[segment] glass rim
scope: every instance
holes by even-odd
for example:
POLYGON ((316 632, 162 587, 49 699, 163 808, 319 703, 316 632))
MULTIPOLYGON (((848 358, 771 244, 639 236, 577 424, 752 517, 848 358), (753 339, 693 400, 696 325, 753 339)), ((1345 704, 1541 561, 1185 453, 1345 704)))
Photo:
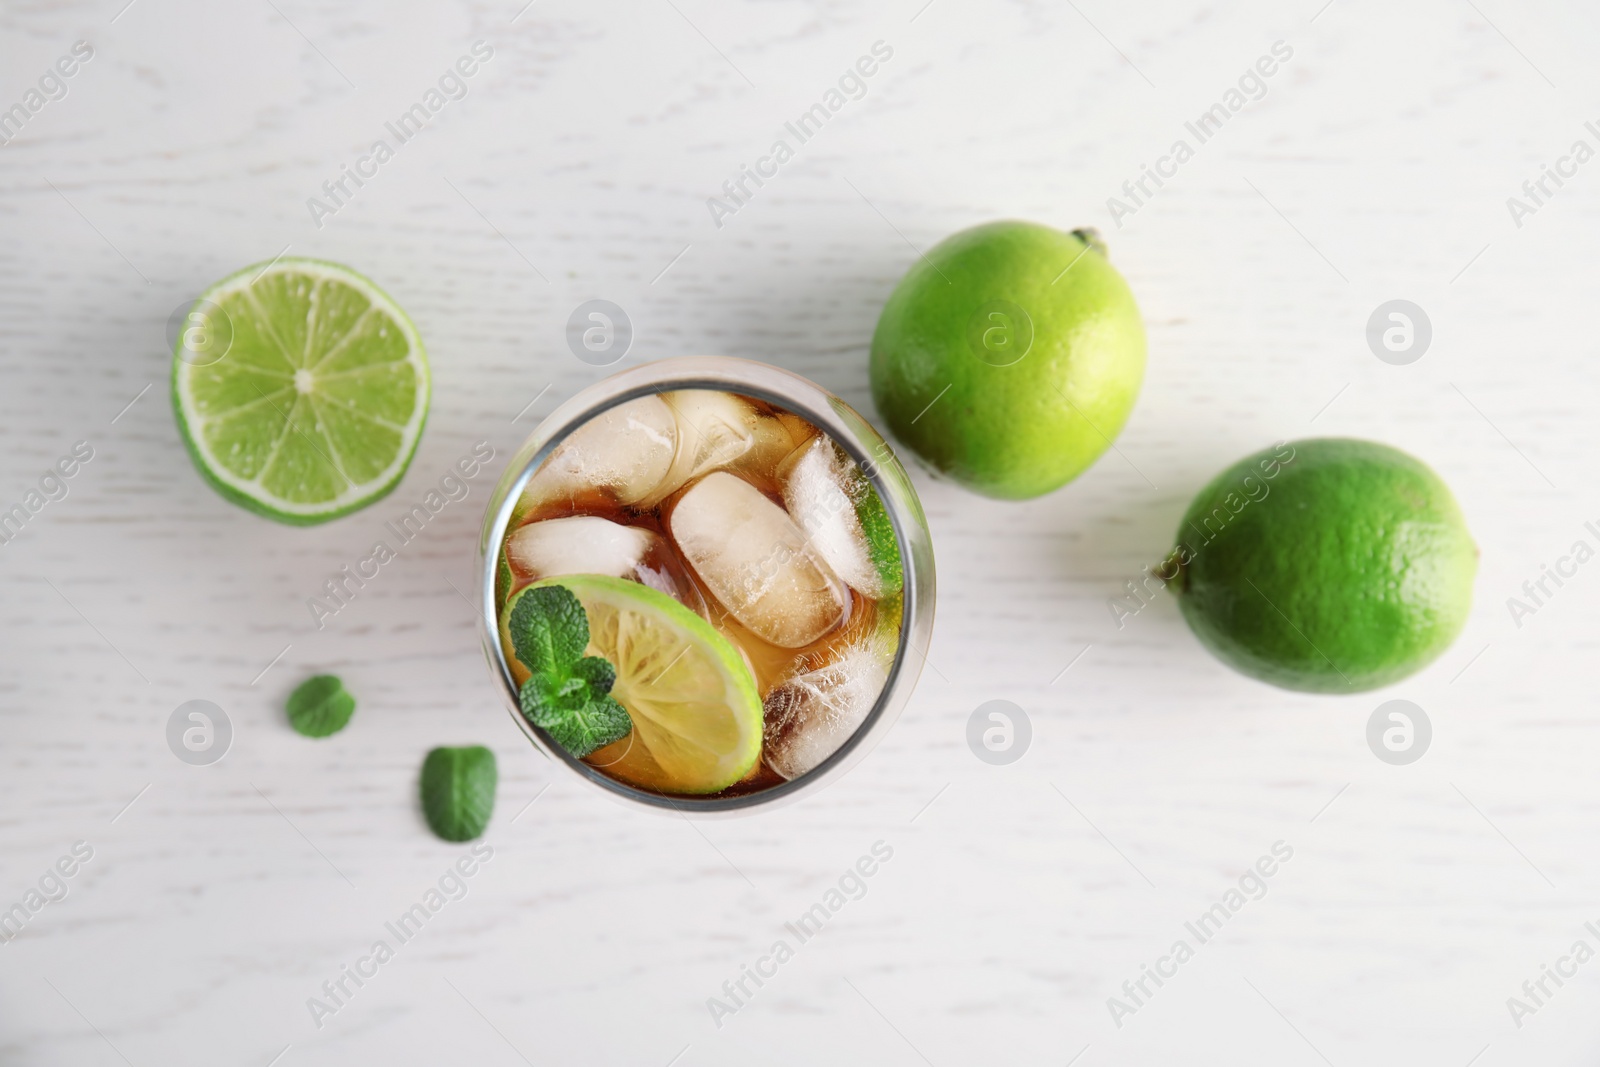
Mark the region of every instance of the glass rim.
POLYGON ((508 464, 487 507, 480 540, 481 632, 490 667, 514 720, 538 751, 629 807, 668 813, 708 816, 745 814, 812 794, 839 778, 865 756, 896 721, 921 672, 921 663, 907 663, 916 637, 931 633, 934 587, 931 543, 918 498, 891 446, 861 415, 829 390, 791 371, 735 356, 671 357, 632 367, 585 386, 538 423, 508 464), (840 748, 805 775, 756 791, 723 798, 662 794, 627 784, 574 757, 546 738, 524 717, 500 635, 495 590, 499 559, 515 506, 528 482, 560 443, 579 427, 608 410, 635 399, 678 389, 706 389, 748 396, 807 419, 842 448, 860 468, 886 508, 900 552, 904 593, 898 645, 882 688, 867 715, 840 748), (813 390, 822 407, 778 390, 780 383, 800 392, 813 390), (877 449, 846 421, 839 408, 853 416, 878 444, 877 449))

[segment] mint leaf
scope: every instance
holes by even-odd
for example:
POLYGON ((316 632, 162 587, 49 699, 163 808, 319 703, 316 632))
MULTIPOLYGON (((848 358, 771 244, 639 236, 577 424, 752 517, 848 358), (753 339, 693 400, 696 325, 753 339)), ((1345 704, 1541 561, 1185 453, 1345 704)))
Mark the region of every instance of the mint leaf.
POLYGON ((508 624, 515 655, 533 674, 567 674, 572 664, 581 659, 589 638, 588 620, 581 603, 571 591, 558 584, 530 589, 522 593, 512 611, 508 624))
POLYGON ((542 705, 535 701, 529 702, 531 680, 522 689, 522 705, 525 714, 557 743, 576 758, 582 758, 603 747, 628 735, 632 729, 631 718, 621 704, 608 695, 577 700, 565 700, 556 706, 542 705))
POLYGON ((438 747, 429 752, 422 767, 420 786, 422 808, 428 824, 435 834, 446 841, 459 842, 477 838, 484 832, 493 810, 498 778, 496 761, 493 752, 482 746, 438 747))
POLYGON ((319 738, 329 736, 342 730, 350 721, 356 706, 355 699, 344 689, 341 679, 332 675, 318 675, 307 680, 294 690, 288 698, 286 709, 291 726, 304 736, 319 738))
POLYGON ((598 656, 588 656, 578 661, 573 667, 572 675, 585 681, 597 696, 608 694, 615 682, 616 670, 610 661, 598 656))
POLYGON ((616 677, 615 666, 602 657, 582 655, 589 641, 589 621, 580 601, 571 591, 557 584, 530 589, 520 595, 508 622, 515 655, 532 672, 519 691, 519 703, 526 718, 577 759, 628 735, 633 725, 626 709, 609 694, 616 677))

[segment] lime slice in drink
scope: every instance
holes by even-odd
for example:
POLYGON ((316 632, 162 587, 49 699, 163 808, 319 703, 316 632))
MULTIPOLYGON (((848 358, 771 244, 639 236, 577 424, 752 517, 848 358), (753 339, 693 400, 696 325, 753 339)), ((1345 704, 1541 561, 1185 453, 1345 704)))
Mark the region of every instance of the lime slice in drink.
POLYGON ((227 500, 281 522, 307 526, 348 514, 388 494, 404 474, 420 437, 428 409, 429 375, 422 341, 403 311, 371 281, 342 265, 301 258, 288 258, 247 268, 215 284, 198 299, 180 330, 174 353, 172 381, 174 408, 184 444, 204 478, 227 500))
MULTIPOLYGON (((764 712, 752 675, 735 646, 698 615, 671 597, 641 584, 610 577, 579 575, 548 579, 526 587, 561 584, 577 597, 587 613, 591 637, 585 654, 604 657, 617 669, 611 695, 626 709, 634 725, 630 735, 589 755, 587 762, 630 784, 663 793, 702 794, 718 792, 745 777, 760 759, 764 712)), ((518 590, 504 610, 506 619, 525 590, 518 590)))
MULTIPOLYGON (((891 595, 902 591, 904 578, 898 543, 893 526, 885 507, 875 488, 868 483, 864 484, 855 502, 855 513, 862 530, 868 556, 881 584, 882 595, 891 595)), ((865 483, 865 476, 857 474, 865 483)))

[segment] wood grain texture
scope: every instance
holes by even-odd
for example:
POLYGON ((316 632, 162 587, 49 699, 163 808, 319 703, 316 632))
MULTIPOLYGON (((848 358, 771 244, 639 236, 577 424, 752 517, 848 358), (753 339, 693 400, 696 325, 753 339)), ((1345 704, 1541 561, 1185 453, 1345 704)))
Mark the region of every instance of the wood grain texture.
POLYGON ((0 109, 14 104, 79 39, 95 54, 0 153, 0 507, 10 507, 77 440, 95 457, 0 555, 0 908, 9 907, 80 839, 95 855, 0 955, 0 1059, 9 1064, 991 1064, 1589 1064, 1599 1052, 1600 963, 1589 963, 1518 1029, 1505 1004, 1600 919, 1600 736, 1594 700, 1600 564, 1589 564, 1518 628, 1504 602, 1600 520, 1593 250, 1600 241, 1600 163, 1587 163, 1517 227, 1505 201, 1582 138, 1600 92, 1593 7, 1561 2, 1208 4, 964 0, 716 4, 707 0, 419 4, 78 0, 0 10, 0 109), (918 694, 892 734, 850 777, 809 801, 755 817, 692 824, 617 807, 531 752, 489 685, 472 605, 475 538, 492 476, 541 415, 603 373, 566 352, 563 324, 579 301, 602 296, 626 307, 638 333, 627 363, 700 352, 755 356, 812 377, 870 415, 866 351, 880 304, 917 255, 956 228, 1007 215, 1102 229, 1148 320, 1149 377, 1117 449, 1066 490, 1026 504, 989 503, 916 472, 940 559, 938 625, 918 694), (1206 655, 1162 597, 1118 629, 1105 602, 1165 551, 1186 501, 1218 468, 1271 441, 1320 434, 1377 437, 1425 458, 1458 492, 1483 554, 1474 615, 1456 647, 1392 693, 1332 699, 1281 693, 1233 675, 1206 655), (422 330, 435 374, 432 418, 410 473, 389 501, 320 529, 283 529, 223 503, 196 476, 178 440, 167 394, 167 316, 215 278, 286 250, 350 263, 386 287, 422 330), (502 768, 490 863, 319 1030, 305 1006, 466 852, 429 836, 414 798, 422 754, 450 742, 491 745, 502 768), (503 457, 320 632, 304 601, 481 439, 503 457), (704 203, 880 39, 895 51, 855 99, 719 229, 704 203), (495 53, 454 100, 319 229, 305 205, 479 39, 495 53), (1295 850, 1268 886, 1119 1029, 1106 1005, 1278 840, 1295 850), (1294 56, 1156 195, 1118 226, 1106 204, 1279 39, 1294 56), (894 857, 721 1028, 706 1006, 880 839, 894 857), (294 683, 320 670, 341 674, 361 705, 346 732, 315 743, 288 730, 281 704, 294 683), (1435 723, 1433 749, 1409 768, 1381 764, 1364 744, 1366 718, 1389 695, 1417 701, 1435 723), (171 710, 196 697, 224 706, 237 731, 228 757, 210 768, 180 764, 163 739, 171 710), (1028 709, 1033 748, 1009 768, 980 764, 963 742, 971 710, 996 697, 1028 709), (1435 340, 1420 363, 1389 367, 1366 349, 1366 317, 1394 297, 1426 308, 1435 340))

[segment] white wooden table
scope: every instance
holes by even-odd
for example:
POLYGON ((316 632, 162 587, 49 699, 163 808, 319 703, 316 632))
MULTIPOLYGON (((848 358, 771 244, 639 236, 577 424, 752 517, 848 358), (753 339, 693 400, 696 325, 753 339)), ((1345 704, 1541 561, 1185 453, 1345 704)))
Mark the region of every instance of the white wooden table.
POLYGON ((1600 521, 1593 249, 1600 240, 1600 162, 1561 163, 1600 99, 1593 5, 1472 0, 1214 5, 949 1, 815 4, 674 0, 312 4, 302 0, 83 0, 0 11, 0 109, 19 104, 81 39, 93 52, 0 150, 0 507, 10 509, 80 440, 94 455, 0 552, 0 909, 21 901, 79 841, 93 854, 0 952, 0 1060, 7 1064, 983 1064, 1593 1064, 1600 962, 1588 962, 1516 1024, 1506 1002, 1600 923, 1600 728, 1594 703, 1600 563, 1586 564, 1518 627, 1505 603, 1600 521), (941 562, 938 625, 920 690, 894 732, 850 777, 812 800, 753 818, 694 823, 621 809, 536 756, 498 703, 482 660, 470 596, 481 506, 505 456, 557 402, 603 374, 566 351, 566 316, 594 296, 620 303, 638 331, 626 362, 710 352, 760 357, 815 378, 870 414, 866 351, 879 306, 920 250, 963 226, 1006 215, 1101 229, 1141 301, 1150 333, 1149 376, 1118 449, 1063 492, 1025 504, 991 504, 917 473, 941 562), (1483 554, 1475 609, 1462 639, 1431 669, 1388 692, 1339 699, 1286 694, 1233 675, 1202 651, 1165 597, 1118 629, 1105 602, 1165 550, 1189 496, 1223 464, 1275 440, 1318 434, 1381 438, 1432 462, 1459 494, 1483 554), (216 277, 283 252, 346 261, 383 284, 421 328, 436 377, 431 419, 411 472, 389 502, 319 529, 282 528, 226 504, 201 483, 180 446, 167 395, 167 316, 216 277), (405 944, 385 931, 469 851, 430 836, 414 798, 422 754, 448 742, 492 746, 503 775, 486 864, 405 944), (503 458, 322 631, 304 601, 481 439, 503 458), (706 204, 881 40, 893 56, 719 228, 706 204), (307 207, 479 40, 493 50, 465 87, 327 218, 307 207), (1278 841, 1294 856, 1119 1027, 1109 1007, 1278 841), (286 727, 284 694, 314 671, 339 672, 361 702, 346 732, 314 743, 286 727), (1426 709, 1435 738, 1420 763, 1390 767, 1366 747, 1367 717, 1396 696, 1426 709), (964 743, 968 715, 991 698, 1027 709, 1033 746, 1010 767, 980 763, 964 743), (186 766, 166 746, 167 717, 192 698, 224 707, 235 735, 221 763, 186 766), (1367 317, 1391 298, 1425 308, 1434 338, 1420 362, 1388 366, 1366 346, 1367 317), (785 930, 881 840, 893 855, 808 943, 785 930), (1203 145, 1186 130, 1279 40, 1293 53, 1203 145), (1197 150, 1120 221, 1106 204, 1181 138, 1197 150), (782 938, 796 951, 727 1018, 707 1008, 782 938), (371 973, 318 1028, 306 1003, 358 964, 371 973), (1535 205, 1521 190, 1547 164, 1569 174, 1535 205), (384 964, 362 963, 380 938, 399 946, 384 964))

